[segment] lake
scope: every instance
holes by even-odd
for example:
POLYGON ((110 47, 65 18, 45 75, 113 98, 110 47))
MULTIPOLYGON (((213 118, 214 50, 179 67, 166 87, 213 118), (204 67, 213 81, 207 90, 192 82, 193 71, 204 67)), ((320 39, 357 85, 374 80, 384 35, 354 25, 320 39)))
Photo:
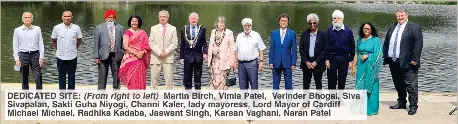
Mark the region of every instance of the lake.
MULTIPOLYGON (((237 34, 243 31, 240 21, 247 16, 253 19, 253 30, 259 32, 267 47, 269 43, 269 33, 278 28, 277 16, 282 13, 290 14, 291 19, 289 27, 296 31, 298 41, 302 32, 308 28, 306 17, 309 13, 316 13, 320 18, 319 29, 327 29, 331 24, 331 14, 336 9, 342 10, 345 14, 344 21, 346 28, 351 28, 356 34, 360 25, 365 22, 373 23, 382 39, 384 39, 389 26, 396 21, 395 10, 403 6, 409 13, 409 20, 422 25, 424 40, 424 45, 421 57, 422 67, 419 71, 419 90, 430 92, 457 92, 457 44, 456 5, 432 5, 410 4, 371 4, 357 3, 341 4, 301 2, 132 2, 108 2, 104 3, 100 2, 1 2, 1 32, 2 36, 1 49, 1 82, 20 82, 20 73, 13 70, 14 62, 12 55, 12 42, 13 30, 17 27, 22 25, 21 16, 24 11, 31 11, 34 16, 34 24, 41 27, 45 45, 45 66, 42 71, 44 83, 57 83, 58 77, 55 55, 55 50, 51 48, 51 41, 50 36, 53 27, 62 22, 61 16, 63 11, 70 10, 73 14, 73 22, 81 27, 83 35, 82 44, 78 50, 78 62, 76 74, 76 83, 83 84, 97 84, 97 67, 93 58, 92 37, 96 25, 104 21, 104 13, 106 9, 113 8, 117 10, 117 22, 127 28, 128 17, 134 14, 140 15, 144 20, 142 28, 149 34, 150 27, 158 23, 157 13, 164 9, 169 11, 170 15, 169 23, 179 28, 189 23, 188 16, 190 12, 197 12, 200 18, 199 22, 207 27, 207 36, 208 38, 218 15, 224 15, 227 19, 226 27, 232 30, 237 34)), ((395 90, 388 65, 381 67, 380 78, 380 90, 395 90)), ((264 89, 272 89, 272 73, 267 64, 269 59, 265 59, 264 71, 259 74, 259 86, 264 89)), ((183 73, 183 67, 177 59, 174 68, 174 84, 182 87, 183 73)), ((302 88, 302 70, 293 70, 293 80, 294 88, 298 89, 302 88)), ((209 77, 209 68, 205 62, 202 79, 203 86, 208 85, 209 77)), ((347 80, 347 89, 354 88, 354 78, 349 74, 347 80)), ((327 78, 325 73, 323 79, 323 87, 327 88, 327 78)), ((34 83, 33 76, 29 75, 30 83, 34 83)), ((264 58, 268 58, 268 49, 266 49, 264 58)), ((313 80, 310 87, 315 88, 313 80)), ((107 81, 111 83, 111 75, 107 81)), ((298 53, 298 66, 300 58, 298 53)), ((161 77, 161 85, 164 81, 161 77)), ((148 73, 148 84, 150 78, 148 73)))

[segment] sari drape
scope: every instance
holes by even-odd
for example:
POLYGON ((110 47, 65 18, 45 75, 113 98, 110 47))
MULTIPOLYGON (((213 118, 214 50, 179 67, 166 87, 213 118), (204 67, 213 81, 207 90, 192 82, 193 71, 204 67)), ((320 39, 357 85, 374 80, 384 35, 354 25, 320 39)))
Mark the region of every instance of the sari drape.
POLYGON ((357 55, 356 77, 355 88, 361 90, 367 90, 367 115, 373 115, 378 113, 379 107, 379 74, 382 63, 382 58, 383 56, 381 44, 381 40, 377 37, 371 37, 364 41, 360 37, 357 41, 357 46, 356 50, 358 57, 357 55), (368 58, 363 62, 361 59, 363 55, 368 55, 368 58))
POLYGON ((138 58, 134 55, 130 54, 126 52, 125 53, 122 60, 119 71, 119 77, 121 82, 130 90, 142 89, 146 89, 146 85, 147 69, 150 62, 150 51, 151 51, 149 46, 148 37, 145 31, 141 30, 140 30, 135 33, 133 33, 128 30, 126 30, 124 34, 125 35, 129 36, 129 47, 135 49, 137 52, 145 50, 146 52, 143 58, 138 58))

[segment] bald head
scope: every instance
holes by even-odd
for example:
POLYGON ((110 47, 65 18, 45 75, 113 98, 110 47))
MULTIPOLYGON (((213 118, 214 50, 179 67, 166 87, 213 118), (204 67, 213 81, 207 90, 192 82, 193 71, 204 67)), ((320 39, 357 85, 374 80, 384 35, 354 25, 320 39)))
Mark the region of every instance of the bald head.
POLYGON ((72 12, 70 11, 64 11, 62 15, 62 16, 67 15, 68 15, 72 16, 72 12))
POLYGON ((32 24, 31 23, 33 22, 33 17, 32 13, 28 12, 24 12, 22 16, 22 20, 24 24, 24 25, 28 26, 32 24))
POLYGON ((64 24, 69 25, 70 25, 70 24, 72 20, 72 13, 69 11, 64 11, 62 15, 62 19, 64 24))

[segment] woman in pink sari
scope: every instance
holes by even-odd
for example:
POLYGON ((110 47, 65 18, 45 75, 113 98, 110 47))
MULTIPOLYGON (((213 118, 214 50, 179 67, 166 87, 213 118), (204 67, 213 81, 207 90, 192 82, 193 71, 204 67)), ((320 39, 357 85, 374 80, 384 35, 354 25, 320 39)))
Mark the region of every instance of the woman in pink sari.
POLYGON ((119 72, 119 76, 120 80, 129 90, 146 89, 146 81, 147 69, 149 64, 150 58, 150 49, 148 41, 148 37, 145 31, 141 30, 140 28, 142 24, 142 20, 140 16, 133 15, 129 18, 128 25, 130 28, 124 31, 123 40, 123 46, 125 51, 120 67, 119 72))

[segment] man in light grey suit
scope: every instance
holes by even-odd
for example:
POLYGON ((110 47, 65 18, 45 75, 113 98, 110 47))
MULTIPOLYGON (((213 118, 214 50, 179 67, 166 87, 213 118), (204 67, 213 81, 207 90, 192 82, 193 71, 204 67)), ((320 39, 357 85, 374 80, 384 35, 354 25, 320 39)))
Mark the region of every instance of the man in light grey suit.
POLYGON ((108 72, 108 68, 111 67, 112 74, 113 80, 113 89, 120 89, 120 81, 118 77, 118 72, 121 61, 123 56, 122 41, 122 37, 124 32, 124 28, 119 24, 115 22, 116 16, 116 12, 110 9, 106 11, 105 16, 106 22, 98 25, 95 30, 93 47, 95 60, 98 65, 99 74, 98 81, 98 89, 106 89, 107 80, 108 72))
POLYGON ((173 69, 174 57, 175 51, 178 45, 178 41, 176 28, 168 23, 169 13, 165 10, 161 10, 158 15, 160 23, 156 25, 151 27, 149 42, 150 47, 152 51, 151 54, 151 62, 150 60, 151 68, 151 85, 152 89, 158 89, 159 79, 160 73, 163 69, 165 79, 166 89, 173 89, 173 69))

